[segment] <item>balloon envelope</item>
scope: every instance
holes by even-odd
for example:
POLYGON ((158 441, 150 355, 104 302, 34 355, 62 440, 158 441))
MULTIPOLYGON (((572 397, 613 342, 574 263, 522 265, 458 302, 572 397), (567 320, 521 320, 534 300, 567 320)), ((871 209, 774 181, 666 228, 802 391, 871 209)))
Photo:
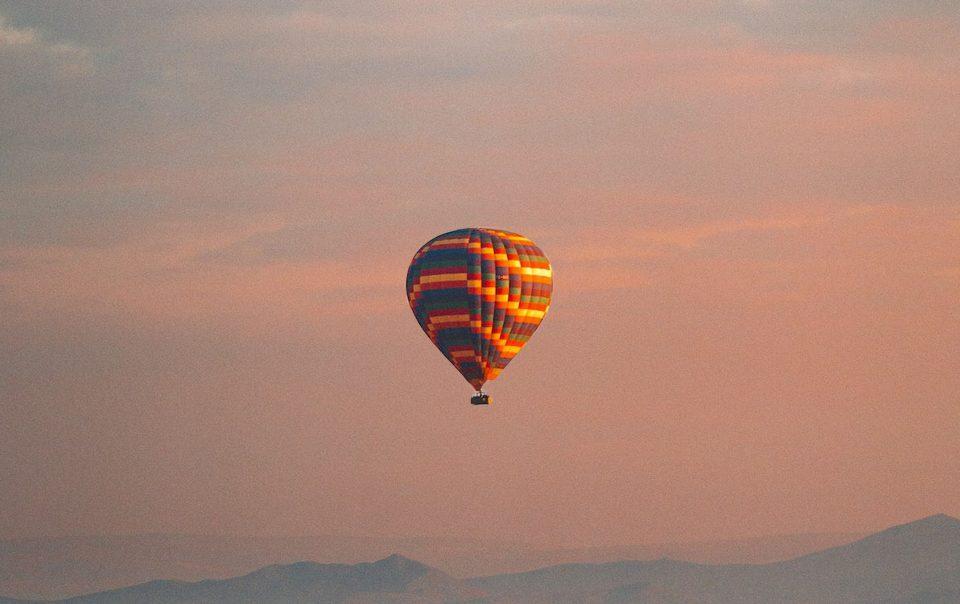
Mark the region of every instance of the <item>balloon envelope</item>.
POLYGON ((526 343, 539 326, 548 309, 552 290, 552 273, 549 261, 533 241, 519 234, 489 228, 465 228, 439 235, 422 246, 410 263, 406 283, 408 301, 420 326, 435 345, 473 387, 479 390, 485 382, 495 379, 526 343))

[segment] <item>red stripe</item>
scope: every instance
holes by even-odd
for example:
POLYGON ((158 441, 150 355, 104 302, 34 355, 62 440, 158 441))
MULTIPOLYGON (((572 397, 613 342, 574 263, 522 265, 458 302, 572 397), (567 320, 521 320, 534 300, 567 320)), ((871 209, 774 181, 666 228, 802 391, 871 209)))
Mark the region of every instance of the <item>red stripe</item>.
POLYGON ((449 322, 444 323, 434 326, 435 331, 440 332, 447 329, 454 328, 459 328, 470 327, 470 322, 468 319, 467 321, 449 322))
POLYGON ((451 346, 446 349, 450 352, 466 352, 468 351, 473 352, 474 350, 472 346, 451 346))
POLYGON ((455 309, 440 309, 432 310, 428 313, 430 317, 439 316, 447 316, 454 315, 469 314, 469 309, 457 308, 455 309))

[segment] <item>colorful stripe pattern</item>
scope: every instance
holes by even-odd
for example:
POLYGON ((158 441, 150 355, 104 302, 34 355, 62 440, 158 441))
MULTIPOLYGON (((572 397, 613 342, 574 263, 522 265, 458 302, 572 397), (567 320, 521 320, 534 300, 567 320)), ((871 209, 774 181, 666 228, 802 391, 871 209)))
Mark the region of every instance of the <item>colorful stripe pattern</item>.
POLYGON ((552 290, 552 272, 549 262, 541 250, 529 239, 518 234, 487 228, 466 228, 439 235, 421 247, 409 265, 406 284, 408 300, 418 322, 428 337, 474 388, 479 390, 485 382, 495 379, 526 343, 540 324, 548 309, 552 290))

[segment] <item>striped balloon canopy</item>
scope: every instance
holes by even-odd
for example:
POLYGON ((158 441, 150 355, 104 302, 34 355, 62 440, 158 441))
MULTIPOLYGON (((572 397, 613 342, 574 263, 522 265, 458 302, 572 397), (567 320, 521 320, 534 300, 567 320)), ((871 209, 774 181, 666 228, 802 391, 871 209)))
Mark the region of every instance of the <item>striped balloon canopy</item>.
POLYGON ((552 288, 552 275, 549 261, 533 241, 519 234, 490 228, 464 228, 439 235, 422 246, 411 261, 407 274, 406 287, 409 304, 422 329, 436 346, 472 386, 479 391, 485 382, 494 380, 527 342, 539 326, 549 307, 552 288))

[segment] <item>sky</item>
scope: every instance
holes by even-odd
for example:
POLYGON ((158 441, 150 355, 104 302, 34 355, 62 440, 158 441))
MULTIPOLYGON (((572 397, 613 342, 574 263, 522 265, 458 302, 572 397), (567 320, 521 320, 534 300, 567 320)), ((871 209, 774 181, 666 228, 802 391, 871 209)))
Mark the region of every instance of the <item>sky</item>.
POLYGON ((816 1, 498 2, 0 2, 0 538, 158 532, 279 535, 448 536, 571 545, 707 540, 802 532, 869 531, 939 512, 960 516, 960 13, 952 2, 878 0, 816 1), (538 242, 554 266, 554 303, 535 337, 488 390, 495 400, 488 409, 467 405, 471 389, 421 332, 405 301, 405 268, 420 244, 442 232, 469 225, 518 231, 538 242))

